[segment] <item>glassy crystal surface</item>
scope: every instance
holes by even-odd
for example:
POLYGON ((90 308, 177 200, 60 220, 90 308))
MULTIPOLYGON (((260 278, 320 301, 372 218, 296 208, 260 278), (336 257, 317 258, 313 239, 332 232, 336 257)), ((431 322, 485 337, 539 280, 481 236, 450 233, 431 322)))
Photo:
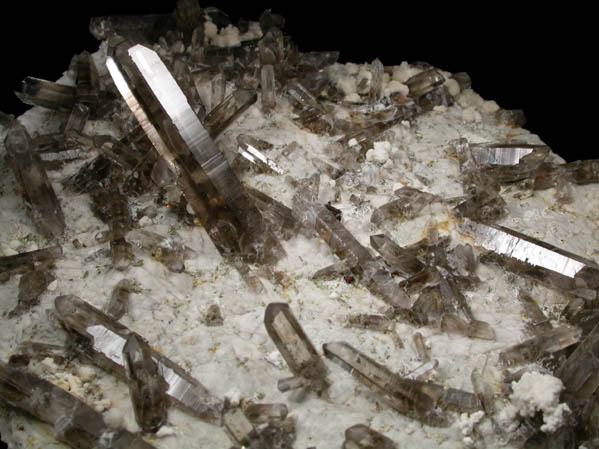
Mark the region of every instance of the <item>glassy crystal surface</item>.
POLYGON ((164 379, 159 373, 157 363, 153 360, 152 351, 147 342, 133 333, 127 339, 123 349, 123 358, 130 394, 137 423, 145 432, 156 432, 167 420, 167 397, 166 393, 168 386, 164 379))
POLYGON ((18 344, 16 353, 12 354, 9 360, 9 365, 27 365, 30 360, 42 360, 49 357, 53 359, 57 363, 63 363, 68 357, 67 349, 65 346, 57 345, 34 341, 24 341, 18 344))
POLYGON ((215 138, 223 132, 227 127, 231 123, 235 120, 253 104, 257 99, 256 91, 252 89, 239 89, 225 98, 210 111, 205 117, 204 124, 209 131, 211 137, 215 138))
POLYGON ((43 422, 53 426, 56 438, 75 448, 90 449, 100 447, 108 447, 116 449, 150 449, 154 446, 146 442, 140 437, 121 429, 111 429, 104 422, 101 414, 74 396, 62 389, 26 370, 15 368, 0 362, 0 397, 10 405, 31 415, 43 422), (110 446, 100 446, 108 437, 110 441, 110 446))
POLYGON ((535 361, 544 355, 554 353, 577 343, 581 337, 582 331, 577 328, 555 328, 539 334, 518 344, 504 350, 499 354, 499 359, 503 364, 508 365, 519 363, 526 363, 535 361))
POLYGON ((238 150, 240 155, 251 163, 263 168, 270 172, 273 172, 280 175, 284 174, 284 171, 272 160, 267 157, 256 147, 255 140, 249 136, 241 134, 237 139, 239 146, 238 150))
POLYGON ((409 88, 409 96, 415 98, 423 96, 442 84, 445 80, 442 74, 434 68, 430 68, 415 75, 406 81, 406 84, 409 88))
POLYGON ((370 314, 353 314, 348 317, 348 327, 367 329, 371 330, 384 331, 391 330, 393 327, 393 321, 384 315, 370 314))
POLYGON ((232 264, 235 268, 250 290, 251 291, 256 294, 262 293, 266 290, 260 279, 252 270, 248 265, 242 261, 236 260, 232 264))
POLYGON ((345 430, 345 440, 341 449, 396 449, 397 447, 393 441, 363 424, 357 424, 345 430))
POLYGON ((523 291, 519 291, 518 300, 523 310, 526 329, 533 335, 544 333, 552 329, 550 322, 534 299, 529 295, 523 291))
POLYGON ((403 377, 407 379, 412 379, 416 380, 425 381, 432 377, 437 369, 439 364, 438 360, 433 359, 426 362, 404 375, 403 377))
POLYGON ((32 147, 31 139, 25 128, 19 124, 9 129, 5 139, 5 145, 9 163, 12 168, 25 203, 30 212, 33 221, 40 234, 49 239, 60 239, 64 235, 65 227, 64 215, 59 201, 46 173, 36 149, 32 147))
POLYGON ((383 83, 384 67, 380 60, 377 57, 371 64, 370 70, 372 75, 370 88, 369 97, 371 101, 375 101, 381 98, 382 94, 383 87, 383 83))
POLYGON ((485 223, 492 223, 503 217, 506 213, 505 208, 506 204, 502 197, 492 188, 485 186, 481 186, 476 188, 472 195, 464 201, 459 204, 453 209, 458 217, 464 217, 485 223))
POLYGON ((293 314, 288 304, 284 303, 270 303, 266 308, 264 322, 267 332, 295 376, 307 379, 310 383, 310 388, 319 394, 323 393, 328 387, 327 370, 321 358, 293 314))
MULTIPOLYGON (((59 320, 77 342, 76 350, 102 368, 122 378, 126 377, 124 366, 123 351, 127 338, 134 333, 130 330, 99 310, 74 295, 56 297, 55 302, 56 312, 59 320)), ((208 391, 205 387, 192 377, 182 368, 160 353, 152 350, 152 357, 158 367, 158 372, 168 385, 167 394, 173 404, 185 410, 206 421, 214 423, 220 421, 222 402, 208 391)))
POLYGON ((76 92, 74 87, 64 85, 32 77, 28 77, 23 81, 21 92, 16 92, 17 97, 26 104, 37 106, 41 106, 46 108, 67 111, 71 111, 76 99, 75 94, 76 92))
POLYGON ((460 230, 474 239, 475 245, 491 252, 485 259, 498 262, 506 269, 520 275, 532 278, 551 287, 559 288, 575 294, 577 288, 597 289, 599 285, 599 266, 592 261, 560 249, 541 241, 501 226, 482 224, 470 220, 466 220, 459 225, 460 230))
POLYGON ((3 126, 8 128, 14 125, 15 124, 15 120, 14 115, 10 114, 7 114, 1 111, 0 112, 0 126, 3 126))
POLYGON ((177 273, 184 271, 185 267, 184 263, 186 248, 180 240, 174 237, 164 237, 159 234, 150 231, 142 230, 130 230, 124 237, 126 241, 134 245, 142 248, 150 252, 155 259, 166 266, 169 270, 177 273))
POLYGON ((121 279, 113 289, 110 297, 104 312, 115 320, 119 320, 121 318, 128 312, 129 304, 129 296, 131 292, 135 291, 135 285, 130 279, 121 279))
POLYGON ((282 421, 287 417, 288 409, 286 405, 281 403, 267 404, 256 404, 252 403, 245 408, 244 412, 247 418, 254 424, 261 424, 268 423, 272 421, 282 421))
POLYGON ((414 218, 429 204, 438 199, 436 196, 410 187, 403 187, 393 192, 397 198, 381 206, 374 211, 371 217, 371 222, 375 224, 379 224, 385 220, 396 217, 402 220, 409 220, 414 218))
POLYGON ((10 317, 14 317, 19 316, 26 312, 39 303, 39 296, 46 291, 47 287, 57 278, 47 269, 38 269, 26 273, 22 275, 19 284, 18 305, 7 315, 10 317))
POLYGON ((455 315, 443 315, 441 322, 441 329, 449 333, 457 333, 468 337, 485 339, 488 340, 495 340, 495 333, 487 322, 476 320, 466 321, 455 315))
POLYGON ((8 273, 12 274, 23 273, 33 270, 38 267, 49 267, 53 265, 58 258, 62 257, 63 253, 61 246, 52 246, 38 250, 16 254, 11 256, 6 256, 0 257, 0 273, 8 273))
POLYGON ((390 267, 393 272, 407 277, 412 276, 418 273, 424 268, 424 264, 410 251, 405 250, 397 244, 385 234, 378 234, 370 236, 370 244, 376 251, 380 253, 390 267))
POLYGON ((264 112, 267 112, 274 108, 276 104, 275 91, 275 77, 274 68, 272 64, 267 64, 262 66, 261 71, 261 78, 262 108, 264 112))
POLYGON ((418 360, 427 361, 430 359, 429 350, 427 346, 421 333, 415 332, 412 337, 412 338, 417 356, 418 360))

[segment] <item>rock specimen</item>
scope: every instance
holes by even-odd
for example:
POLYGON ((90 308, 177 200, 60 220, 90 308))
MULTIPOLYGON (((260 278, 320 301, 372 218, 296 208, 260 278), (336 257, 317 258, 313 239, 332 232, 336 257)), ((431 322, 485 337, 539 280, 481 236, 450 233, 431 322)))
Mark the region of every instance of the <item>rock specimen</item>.
POLYGON ((357 424, 345 430, 345 440, 341 449, 396 449, 396 444, 387 437, 362 424, 357 424))

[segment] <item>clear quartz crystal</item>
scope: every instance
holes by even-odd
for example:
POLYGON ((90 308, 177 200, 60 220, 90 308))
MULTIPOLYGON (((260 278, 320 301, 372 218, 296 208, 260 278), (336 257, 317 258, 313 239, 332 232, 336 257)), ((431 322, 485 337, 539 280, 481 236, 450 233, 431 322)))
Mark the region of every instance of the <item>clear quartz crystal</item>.
MULTIPOLYGON (((99 310, 74 295, 60 296, 55 299, 55 306, 58 319, 78 343, 77 348, 82 354, 102 368, 122 378, 126 378, 122 351, 127 339, 133 332, 99 310)), ((221 400, 212 395, 205 387, 192 377, 182 368, 163 355, 152 349, 152 357, 158 367, 158 373, 168 385, 167 394, 174 405, 183 409, 208 422, 214 423, 219 422, 223 405, 221 400)))
POLYGON ((241 156, 253 164, 266 169, 271 172, 281 175, 285 173, 275 162, 264 155, 257 147, 255 140, 258 140, 242 134, 238 136, 237 141, 239 145, 238 151, 241 156))
POLYGON ((215 139, 235 120, 253 104, 257 99, 256 91, 252 89, 239 89, 234 92, 225 98, 210 111, 206 116, 204 122, 205 127, 209 130, 210 136, 215 139))
POLYGON ((266 308, 264 319, 266 330, 294 375, 309 380, 310 388, 319 394, 323 393, 328 387, 327 370, 321 358, 293 314, 288 304, 284 303, 270 303, 266 308))
POLYGON ((357 424, 345 430, 345 440, 341 449, 396 449, 397 447, 393 441, 363 424, 357 424))
POLYGON ((9 163, 13 170, 25 202, 31 214, 33 222, 40 233, 48 239, 61 239, 65 231, 65 220, 62 208, 37 152, 32 146, 31 138, 24 127, 18 124, 9 129, 4 142, 6 148, 9 163))
POLYGON ((155 432, 167 421, 167 397, 166 393, 168 386, 159 372, 157 363, 153 360, 152 351, 147 342, 135 334, 131 334, 127 339, 123 349, 123 358, 130 394, 137 423, 145 432, 155 432))
POLYGON ((274 108, 276 104, 275 91, 275 78, 274 67, 270 64, 266 64, 261 67, 261 82, 262 104, 262 108, 264 112, 268 112, 274 108))
POLYGON ((424 268, 424 264, 410 251, 404 249, 395 243, 391 238, 384 234, 378 234, 370 236, 370 244, 384 259, 390 267, 393 272, 407 277, 412 276, 418 273, 424 268))
POLYGON ((377 225, 387 219, 398 217, 401 220, 409 220, 414 218, 428 205, 437 200, 437 196, 409 187, 403 187, 393 192, 397 198, 375 209, 371 217, 371 222, 377 225))
POLYGON ((499 359, 503 364, 508 365, 519 363, 525 363, 537 361, 542 356, 559 351, 575 344, 580 340, 582 332, 579 328, 564 328, 563 327, 549 330, 539 334, 518 344, 503 350, 499 355, 499 359))
POLYGON ((15 368, 0 362, 0 397, 10 405, 31 415, 43 422, 53 426, 56 438, 75 448, 89 449, 101 447, 109 447, 115 449, 150 449, 155 447, 146 442, 139 436, 132 434, 125 430, 109 428, 104 422, 102 415, 76 397, 62 389, 26 370, 15 368), (109 446, 102 446, 103 441, 109 434, 111 442, 109 446))

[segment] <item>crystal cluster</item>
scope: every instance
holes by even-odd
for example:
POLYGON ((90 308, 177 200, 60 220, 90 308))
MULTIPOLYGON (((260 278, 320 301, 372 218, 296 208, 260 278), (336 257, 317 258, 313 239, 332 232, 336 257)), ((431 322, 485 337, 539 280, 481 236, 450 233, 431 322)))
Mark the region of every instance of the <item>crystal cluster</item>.
POLYGON ((52 436, 74 447, 224 447, 274 449, 313 446, 352 449, 410 447, 409 435, 416 431, 423 441, 455 440, 453 447, 543 447, 597 447, 599 406, 599 267, 589 250, 585 255, 561 249, 507 223, 516 195, 529 198, 553 188, 556 212, 574 202, 576 189, 599 182, 598 161, 559 162, 548 146, 512 140, 508 133, 483 131, 523 126, 523 112, 498 109, 476 96, 467 73, 449 73, 425 63, 386 66, 378 59, 366 64, 337 64, 338 51, 301 52, 283 32, 285 18, 266 10, 257 22, 232 23, 224 12, 191 0, 180 0, 172 14, 92 18, 89 31, 102 42, 99 53, 75 55, 63 83, 27 77, 17 95, 23 102, 51 112, 52 131, 39 135, 24 126, 27 118, 0 113, 0 129, 12 172, 36 236, 17 252, 9 248, 21 237, 17 231, 0 249, 0 288, 19 289, 12 302, 7 298, 3 317, 14 334, 1 349, 8 363, 0 361, 0 397, 4 403, 53 427, 52 436), (429 145, 426 127, 450 108, 464 112, 477 107, 486 114, 479 126, 459 135, 505 136, 505 140, 461 139, 429 145), (554 404, 514 410, 520 381, 538 370, 558 384, 554 404), (139 433, 123 430, 113 418, 124 412, 97 400, 103 385, 125 384, 139 433), (565 306, 557 313, 549 305, 549 297, 565 306), (98 367, 98 380, 81 366, 98 367), (327 442, 312 441, 313 433, 327 442))

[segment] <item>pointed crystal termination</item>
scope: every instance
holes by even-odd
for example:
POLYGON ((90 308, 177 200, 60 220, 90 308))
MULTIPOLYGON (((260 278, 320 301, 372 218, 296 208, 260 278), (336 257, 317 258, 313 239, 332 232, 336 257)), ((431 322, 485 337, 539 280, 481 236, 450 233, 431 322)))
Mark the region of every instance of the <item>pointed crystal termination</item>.
POLYGON ((438 200, 438 196, 431 194, 409 187, 403 187, 393 192, 397 198, 381 206, 374 211, 371 217, 371 222, 375 224, 379 224, 386 219, 397 217, 402 220, 409 220, 415 218, 425 207, 433 202, 438 200))
POLYGON ((299 225, 296 219, 293 215, 293 211, 282 203, 278 201, 266 194, 250 187, 246 187, 246 189, 255 202, 263 217, 268 223, 275 234, 282 239, 287 240, 293 237, 297 234, 299 225))
POLYGON ((129 386, 130 394, 137 423, 146 432, 155 432, 166 422, 168 401, 166 393, 168 386, 158 371, 158 366, 152 357, 152 350, 146 341, 132 333, 128 338, 123 348, 123 359, 129 386))
POLYGON ((525 326, 529 333, 533 335, 541 334, 551 330, 552 328, 548 318, 544 314, 534 299, 523 291, 521 290, 518 295, 518 300, 522 307, 524 314, 525 326))
MULTIPOLYGON (((131 330, 117 322, 99 310, 74 295, 60 296, 55 299, 56 312, 59 319, 68 332, 72 334, 78 343, 76 348, 79 352, 102 368, 124 379, 126 378, 122 351, 128 337, 134 334, 131 330)), ((174 405, 181 408, 210 423, 219 423, 223 406, 222 402, 208 391, 204 386, 191 376, 182 368, 163 355, 153 350, 152 357, 158 366, 158 372, 168 385, 167 394, 174 405)))
POLYGON ((426 266, 410 251, 405 250, 396 243, 385 234, 378 234, 370 236, 370 244, 376 251, 380 253, 384 260, 389 265, 392 272, 408 277, 415 275, 421 271, 426 266))
POLYGON ((559 351, 577 343, 581 339, 582 331, 578 328, 557 328, 537 335, 523 342, 506 349, 500 353, 499 358, 500 362, 508 366, 512 364, 533 362, 546 355, 559 351))
POLYGON ((257 94, 255 90, 251 89, 238 89, 215 106, 206 116, 204 122, 205 127, 209 130, 210 137, 215 140, 225 129, 254 103, 257 101, 257 94))
POLYGON ((362 424, 357 424, 345 430, 345 440, 341 449, 397 449, 397 445, 390 439, 367 426, 362 424))
POLYGON ((503 217, 506 213, 505 209, 506 203, 498 192, 489 186, 477 186, 476 189, 470 197, 453 208, 455 214, 459 217, 464 217, 485 223, 492 223, 503 217))
POLYGON ((75 103, 76 95, 76 91, 74 87, 64 85, 32 77, 26 77, 22 84, 22 92, 16 92, 17 97, 25 104, 36 106, 41 106, 46 108, 66 111, 70 111, 75 103))
POLYGON ((105 308, 105 313, 115 320, 119 320, 121 318, 128 312, 129 306, 129 296, 131 292, 135 291, 135 285, 130 279, 121 279, 113 289, 111 296, 105 308))
POLYGON ((90 53, 85 51, 76 57, 77 72, 76 89, 76 93, 78 101, 90 105, 95 104, 98 100, 98 75, 90 53))
POLYGON ((235 268, 252 293, 257 294, 263 293, 265 290, 265 288, 259 277, 254 273, 247 263, 239 260, 236 260, 231 263, 235 268))
POLYGON ((431 68, 415 75, 406 81, 406 84, 409 88, 409 96, 413 98, 418 98, 430 92, 442 84, 446 80, 443 76, 437 69, 431 68))
POLYGON ((9 318, 19 316, 26 312, 39 303, 39 296, 46 291, 47 287, 57 278, 48 270, 44 269, 38 269, 24 274, 21 278, 19 284, 18 304, 8 315, 9 318))
POLYGON ((178 184, 219 250, 225 256, 240 255, 248 262, 273 263, 285 253, 279 242, 268 230, 259 212, 249 197, 190 106, 185 96, 156 53, 149 49, 139 45, 132 47, 127 50, 120 48, 128 44, 124 43, 115 50, 121 64, 128 69, 127 75, 135 80, 136 95, 132 91, 130 85, 112 57, 107 58, 107 66, 120 92, 158 152, 170 165, 178 176, 178 184), (163 137, 151 122, 150 117, 164 135, 163 137))
POLYGON ((275 91, 275 77, 274 68, 272 64, 267 64, 262 66, 261 71, 261 78, 262 108, 263 112, 267 113, 274 108, 276 104, 275 91))
POLYGON ((52 246, 43 249, 7 256, 0 257, 0 274, 5 273, 14 274, 23 273, 36 269, 34 268, 49 267, 55 264, 55 260, 63 256, 62 247, 60 246, 52 246))
POLYGON ((374 258, 366 248, 360 244, 352 234, 339 222, 331 211, 316 201, 318 191, 319 177, 315 175, 307 180, 307 184, 299 188, 294 198, 294 212, 301 223, 309 229, 314 229, 340 259, 346 261, 354 273, 360 276, 369 291, 397 309, 406 309, 410 307, 410 300, 406 294, 395 281, 383 262, 374 258))
POLYGON ((128 268, 130 263, 133 258, 132 249, 130 243, 126 241, 125 236, 131 227, 131 220, 127 198, 120 193, 116 193, 111 201, 111 208, 110 229, 112 237, 110 242, 111 256, 113 266, 118 270, 122 271, 128 268))
POLYGON ((78 103, 74 105, 64 130, 64 134, 67 139, 74 133, 81 133, 83 130, 87 121, 90 112, 89 107, 82 103, 78 103))
POLYGON ((348 325, 349 327, 373 330, 384 332, 392 329, 394 324, 393 321, 384 315, 368 314, 354 314, 349 316, 348 317, 348 325))
POLYGON ((357 350, 345 342, 335 342, 322 345, 325 356, 348 371, 361 382, 381 395, 384 401, 400 413, 420 420, 426 424, 434 426, 445 426, 449 425, 447 417, 438 413, 435 409, 436 405, 446 408, 455 408, 470 409, 476 406, 477 402, 472 394, 464 392, 459 392, 465 394, 463 406, 459 404, 448 404, 447 398, 453 402, 452 395, 448 395, 449 390, 439 385, 402 378, 394 374, 388 369, 357 350))
POLYGON ((55 192, 49 180, 38 153, 32 146, 31 138, 24 127, 20 125, 16 125, 9 130, 5 139, 5 145, 9 161, 21 190, 25 202, 31 214, 33 222, 40 233, 48 239, 60 239, 64 235, 65 223, 63 212, 55 192))
POLYGON ((118 449, 151 449, 155 447, 146 442, 140 437, 121 429, 111 429, 104 422, 101 414, 74 396, 62 389, 26 370, 15 368, 0 362, 0 398, 12 406, 17 408, 54 427, 55 435, 57 439, 75 448, 89 449, 99 447, 108 447, 118 449), (108 435, 110 440, 108 446, 103 445, 108 435))
POLYGON ((263 424, 275 421, 283 421, 287 417, 288 411, 287 405, 282 403, 266 404, 256 404, 252 403, 247 406, 244 411, 247 418, 254 424, 263 424))
POLYGON ((7 114, 1 111, 0 112, 0 126, 3 126, 7 128, 12 127, 15 123, 15 119, 14 115, 10 114, 7 114))
POLYGON ((572 253, 560 249, 541 241, 501 226, 481 224, 470 220, 464 220, 459 226, 460 231, 472 237, 475 245, 491 252, 481 259, 495 261, 508 270, 533 279, 543 284, 575 294, 578 289, 589 289, 596 290, 599 286, 599 266, 594 262, 572 253))
POLYGON ((279 167, 275 162, 267 157, 257 149, 254 143, 254 139, 246 135, 240 134, 237 139, 239 146, 239 154, 253 164, 266 169, 270 172, 273 172, 280 175, 284 174, 284 170, 279 167))
POLYGON ((383 87, 384 67, 381 61, 377 57, 371 64, 370 70, 372 75, 369 97, 371 101, 375 101, 381 98, 383 93, 383 87))
POLYGON ((284 303, 269 303, 265 311, 264 324, 269 335, 295 376, 308 380, 310 389, 321 395, 330 385, 327 379, 327 370, 321 358, 293 314, 288 304, 284 303))
POLYGON ((155 259, 165 265, 171 271, 178 273, 183 272, 185 268, 184 262, 185 258, 186 248, 180 240, 172 237, 164 237, 156 233, 144 230, 130 230, 124 237, 127 242, 134 245, 142 248, 150 252, 155 259))

